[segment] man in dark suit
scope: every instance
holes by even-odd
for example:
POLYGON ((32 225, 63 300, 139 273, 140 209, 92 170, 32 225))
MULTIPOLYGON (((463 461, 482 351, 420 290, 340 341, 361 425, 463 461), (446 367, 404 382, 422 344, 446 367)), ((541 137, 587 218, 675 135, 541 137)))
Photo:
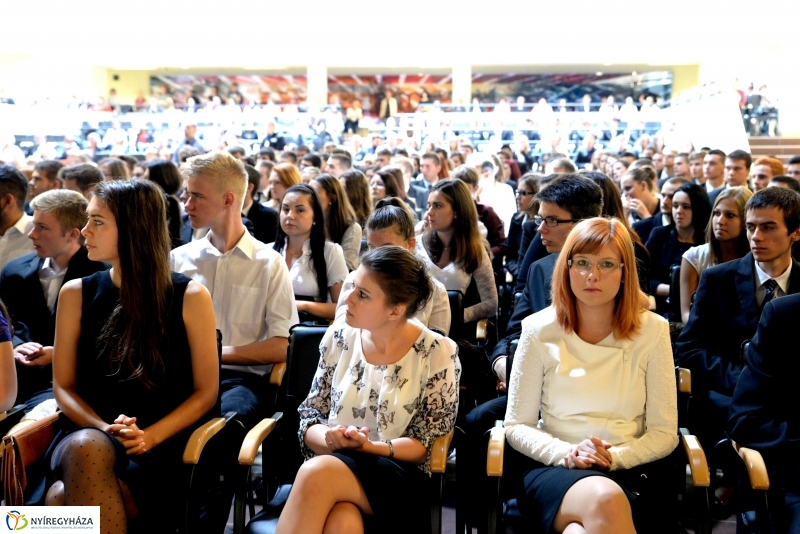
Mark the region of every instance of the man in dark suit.
POLYGON ((37 252, 9 261, 0 275, 0 296, 9 310, 15 332, 13 340, 18 379, 18 391, 17 402, 30 402, 29 409, 47 398, 51 398, 52 360, 58 294, 64 283, 104 270, 109 267, 101 263, 89 260, 80 231, 87 222, 86 209, 88 203, 82 195, 74 191, 59 189, 42 193, 30 202, 34 210, 33 228, 28 234, 37 252))
POLYGON ((800 412, 796 407, 797 400, 796 387, 800 364, 795 351, 786 349, 796 345, 796 324, 800 311, 800 295, 792 295, 768 302, 764 307, 756 334, 746 353, 746 362, 737 381, 729 411, 728 435, 739 444, 758 450, 763 456, 769 473, 771 512, 778 532, 800 532, 800 455, 800 412))
POLYGON ((752 196, 746 206, 746 227, 751 250, 745 257, 710 268, 702 273, 689 319, 676 344, 676 364, 691 370, 695 420, 700 423, 691 427, 707 450, 723 438, 731 397, 742 369, 743 347, 755 335, 763 306, 773 298, 800 292, 800 264, 791 258, 792 244, 800 239, 800 198, 795 192, 780 188, 766 188, 752 196))
POLYGON ((258 171, 253 167, 249 165, 245 165, 245 169, 248 175, 248 189, 246 193, 242 210, 242 216, 248 218, 252 224, 253 228, 251 233, 256 239, 264 243, 270 243, 275 241, 276 231, 278 223, 278 213, 273 209, 260 204, 254 200, 255 195, 258 190, 260 175, 258 171))
POLYGON ((663 185, 661 189, 660 212, 648 218, 636 222, 632 225, 632 229, 639 235, 642 243, 646 243, 653 229, 659 227, 668 225, 672 223, 671 208, 672 210, 672 198, 676 190, 689 181, 682 177, 671 177, 663 185))

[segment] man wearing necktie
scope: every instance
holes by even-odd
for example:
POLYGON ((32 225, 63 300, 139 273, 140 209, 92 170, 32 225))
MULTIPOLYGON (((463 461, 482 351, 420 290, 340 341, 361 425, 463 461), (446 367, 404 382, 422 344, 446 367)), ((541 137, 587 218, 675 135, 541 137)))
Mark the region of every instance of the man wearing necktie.
POLYGON ((764 305, 773 299, 800 292, 800 264, 791 258, 792 245, 800 239, 800 195, 788 189, 769 187, 754 194, 745 207, 745 224, 751 252, 742 258, 707 269, 701 276, 689 319, 676 344, 676 365, 691 369, 693 404, 689 429, 698 436, 708 455, 718 440, 723 439, 732 395, 744 363, 743 347, 754 337, 764 305))

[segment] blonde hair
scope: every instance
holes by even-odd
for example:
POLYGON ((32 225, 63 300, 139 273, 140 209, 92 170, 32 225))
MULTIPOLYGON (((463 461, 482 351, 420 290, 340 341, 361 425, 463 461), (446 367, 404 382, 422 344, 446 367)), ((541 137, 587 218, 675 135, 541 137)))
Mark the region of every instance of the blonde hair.
POLYGON ((30 206, 34 211, 38 211, 46 213, 52 213, 60 225, 63 234, 68 233, 71 229, 76 228, 80 230, 85 226, 88 220, 88 216, 86 210, 88 206, 88 202, 84 196, 78 192, 66 189, 56 189, 43 192, 30 201, 30 206))
POLYGON ((638 333, 641 323, 641 313, 647 309, 649 304, 647 296, 640 290, 637 271, 637 265, 632 238, 624 224, 617 218, 608 219, 600 217, 580 221, 569 234, 556 262, 552 282, 552 304, 556 311, 557 320, 565 332, 572 333, 578 328, 578 319, 576 298, 571 288, 568 262, 574 254, 588 254, 595 253, 609 243, 619 252, 623 266, 622 278, 612 324, 614 334, 617 339, 631 339, 638 333))
POLYGON ((271 171, 276 173, 283 186, 287 188, 302 183, 302 177, 298 168, 293 164, 285 162, 275 165, 271 171))
POLYGON ((222 194, 232 192, 239 203, 239 210, 243 205, 245 196, 249 182, 247 173, 243 163, 227 152, 213 151, 208 153, 191 157, 181 166, 181 171, 185 178, 204 176, 210 178, 216 189, 222 194))

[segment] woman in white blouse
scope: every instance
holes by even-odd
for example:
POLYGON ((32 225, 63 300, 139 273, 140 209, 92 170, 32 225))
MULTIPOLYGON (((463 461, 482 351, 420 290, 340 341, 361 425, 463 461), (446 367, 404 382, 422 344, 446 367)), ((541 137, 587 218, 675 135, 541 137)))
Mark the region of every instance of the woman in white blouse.
POLYGON ((418 321, 409 320, 431 296, 432 288, 423 262, 402 247, 386 246, 365 253, 355 276, 355 289, 347 299, 346 325, 338 322, 329 328, 320 345, 320 363, 307 398, 299 407, 300 418, 299 439, 306 462, 301 467, 279 521, 277 533, 364 532, 362 516, 372 516, 382 532, 424 532, 430 528, 430 508, 426 496, 428 488, 430 449, 435 438, 447 434, 454 426, 457 411, 460 367, 454 342, 421 326, 418 321))
POLYGON ((362 229, 356 218, 354 211, 340 182, 330 174, 320 174, 313 178, 309 183, 316 193, 322 206, 325 220, 325 228, 328 239, 334 243, 341 245, 348 270, 355 270, 358 266, 358 257, 360 252, 362 229))
POLYGON ((493 316, 497 313, 498 296, 491 262, 478 232, 478 216, 474 201, 466 184, 460 180, 450 179, 437 182, 430 190, 427 210, 424 215, 427 228, 421 239, 417 243, 417 253, 429 263, 430 274, 441 282, 449 290, 457 290, 465 294, 474 276, 481 301, 464 308, 464 323, 493 316))
POLYGON ((326 319, 333 319, 336 306, 343 282, 348 273, 341 247, 326 240, 323 223, 324 219, 319 200, 314 192, 308 185, 301 184, 290 187, 284 194, 280 214, 280 224, 272 248, 284 256, 290 275, 298 311, 326 319))
POLYGON ((688 322, 692 298, 699 284, 699 279, 704 270, 712 266, 743 257, 750 251, 750 247, 745 227, 745 205, 753 194, 747 187, 734 187, 722 191, 717 197, 712 208, 712 215, 706 228, 706 243, 689 249, 682 255, 680 274, 681 317, 684 324, 688 322))
POLYGON ((510 378, 508 404, 505 420, 507 441, 519 454, 524 490, 518 500, 522 516, 545 532, 592 533, 660 532, 671 527, 657 509, 674 496, 670 491, 670 463, 665 459, 677 445, 677 398, 668 322, 647 310, 648 298, 639 290, 632 239, 623 224, 617 219, 592 218, 577 224, 569 235, 555 266, 552 283, 553 305, 525 319, 510 378))

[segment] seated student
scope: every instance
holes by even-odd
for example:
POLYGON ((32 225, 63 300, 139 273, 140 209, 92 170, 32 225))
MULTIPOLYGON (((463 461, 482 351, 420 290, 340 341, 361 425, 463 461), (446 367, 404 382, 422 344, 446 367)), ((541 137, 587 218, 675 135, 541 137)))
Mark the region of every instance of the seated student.
POLYGON ((638 221, 647 219, 658 214, 660 206, 658 198, 653 194, 652 190, 655 179, 655 170, 649 166, 628 169, 621 177, 620 186, 622 193, 622 205, 630 226, 638 221))
POLYGON ((91 199, 93 187, 97 184, 104 181, 104 175, 97 166, 87 163, 80 163, 64 167, 58 171, 58 178, 65 188, 81 193, 87 200, 91 199))
POLYGON ((506 256, 505 263, 508 270, 512 275, 516 276, 518 264, 521 258, 519 254, 522 236, 523 225, 534 218, 538 211, 538 204, 534 199, 535 194, 539 191, 539 179, 541 175, 530 173, 521 177, 517 187, 516 196, 518 210, 512 218, 506 240, 506 256))
POLYGON ((33 229, 27 234, 37 252, 9 261, 0 275, 0 297, 9 309, 14 331, 14 355, 18 369, 18 403, 25 402, 32 409, 36 404, 52 397, 52 359, 59 291, 65 283, 108 269, 106 264, 89 260, 81 231, 88 219, 86 213, 87 201, 81 194, 69 190, 58 189, 43 192, 31 201, 33 212, 33 229))
POLYGON ((15 400, 17 397, 17 378, 15 366, 15 360, 12 343, 12 338, 11 321, 7 311, 0 301, 0 412, 8 410, 16 404, 15 400))
POLYGON ((245 197, 242 209, 242 217, 246 217, 253 225, 253 237, 263 243, 269 243, 275 241, 276 231, 278 224, 278 213, 273 209, 263 205, 254 200, 261 177, 257 170, 252 166, 245 164, 245 170, 248 175, 248 187, 245 197))
POLYGON ((215 412, 219 384, 212 301, 206 288, 168 269, 169 238, 166 226, 164 195, 154 183, 142 180, 99 183, 88 208, 89 221, 83 230, 90 260, 111 263, 112 269, 65 284, 60 293, 54 354, 54 386, 56 401, 68 420, 49 461, 54 482, 47 494, 47 505, 100 505, 102 532, 127 532, 127 522, 135 518, 143 526, 164 531, 176 528, 174 506, 184 494, 182 453, 191 431, 215 412))
POLYGON ((796 454, 798 440, 800 436, 800 420, 796 406, 797 375, 800 370, 796 352, 786 349, 795 345, 797 318, 800 314, 800 295, 793 295, 771 301, 764 305, 757 331, 746 353, 746 361, 735 387, 729 410, 728 435, 740 445, 758 450, 763 456, 769 475, 769 492, 770 512, 776 532, 800 532, 800 463, 796 454))
POLYGON ((326 234, 330 241, 340 245, 344 254, 347 267, 351 271, 356 269, 358 265, 362 234, 362 227, 357 221, 352 208, 341 184, 338 179, 329 174, 321 174, 314 177, 309 184, 316 194, 322 207, 326 234))
POLYGON ((280 163, 273 166, 269 179, 269 186, 268 191, 269 200, 262 200, 262 204, 277 211, 280 209, 283 195, 288 188, 302 182, 302 178, 298 169, 292 163, 280 163))
POLYGON ((660 194, 660 211, 652 216, 648 218, 633 223, 632 228, 638 235, 642 242, 646 243, 653 228, 664 226, 668 226, 672 224, 672 201, 674 193, 679 187, 688 182, 687 179, 680 177, 673 177, 666 180, 661 189, 660 194))
POLYGON ((800 239, 800 196, 786 189, 769 187, 754 194, 745 206, 745 224, 751 252, 745 256, 708 269, 702 273, 688 321, 676 343, 675 363, 692 371, 692 392, 697 424, 692 428, 706 451, 723 437, 731 398, 742 368, 742 346, 754 337, 764 303, 775 297, 800 292, 800 264, 792 260, 791 253, 792 244, 800 239))
POLYGON ((476 199, 485 205, 491 207, 503 222, 504 226, 504 232, 507 233, 510 227, 511 219, 515 212, 516 204, 513 190, 511 186, 501 181, 502 173, 502 166, 498 168, 492 160, 486 160, 481 163, 480 167, 481 177, 478 184, 476 199))
POLYGON ((617 219, 596 218, 579 222, 567 238, 553 272, 553 305, 523 320, 522 334, 509 381, 508 407, 505 418, 506 438, 515 453, 509 459, 516 467, 512 472, 522 476, 524 488, 517 500, 524 520, 541 532, 671 532, 675 528, 659 516, 665 501, 670 498, 671 463, 663 461, 677 445, 677 408, 675 379, 667 321, 647 311, 648 300, 638 286, 633 247, 629 232, 617 219))
POLYGON ((299 184, 288 189, 284 195, 280 215, 280 224, 275 242, 268 245, 282 255, 288 268, 298 311, 326 319, 333 319, 343 282, 349 274, 340 245, 325 240, 324 218, 318 198, 311 187, 304 184, 299 184))
POLYGON ((0 212, 0 268, 4 267, 12 259, 34 252, 34 248, 27 236, 32 227, 32 218, 24 212, 28 189, 28 179, 22 172, 11 166, 0 164, 0 212))
POLYGON ((690 247, 705 244, 705 231, 710 215, 710 207, 707 194, 702 187, 692 183, 687 183, 678 188, 673 196, 672 209, 673 224, 669 226, 654 228, 646 244, 651 258, 651 294, 655 296, 657 313, 664 315, 668 312, 667 298, 670 292, 671 277, 670 270, 673 265, 680 265, 682 256, 690 247))
MULTIPOLYGON (((373 209, 373 199, 371 196, 370 185, 365 175, 360 170, 352 169, 342 173, 339 177, 340 182, 341 182, 355 215, 356 219, 363 228, 367 218, 373 209)), ((305 181, 305 172, 303 175, 305 181)))
POLYGON ((447 289, 461 291, 465 296, 474 276, 480 299, 478 303, 465 303, 463 322, 468 322, 493 316, 497 311, 498 299, 491 262, 478 234, 475 204, 466 185, 459 179, 448 179, 437 182, 431 189, 428 199, 428 208, 425 214, 427 229, 417 243, 417 253, 428 263, 431 276, 439 280, 447 289))
POLYGON ((403 180, 402 170, 396 166, 388 166, 379 170, 370 180, 371 195, 374 203, 386 197, 393 197, 402 200, 414 212, 417 207, 414 200, 407 195, 402 186, 403 180))
MULTIPOLYGON (((499 269, 502 264, 502 260, 505 255, 505 231, 503 222, 492 207, 475 201, 475 206, 479 220, 485 228, 486 232, 486 236, 490 249, 494 266, 499 269)), ((477 171, 471 166, 464 165, 455 169, 452 177, 465 183, 474 198, 478 188, 479 176, 477 171)))
POLYGON ((749 178, 752 161, 752 157, 748 152, 741 150, 735 150, 726 155, 724 166, 724 186, 720 187, 709 193, 709 201, 712 206, 717 197, 723 190, 735 187, 744 187, 749 188, 749 178))
POLYGON ((178 168, 171 160, 155 160, 150 162, 146 165, 143 177, 152 181, 161 187, 166 196, 167 208, 167 223, 173 249, 185 243, 182 238, 183 228, 183 222, 181 213, 182 207, 177 197, 181 187, 182 179, 178 168))
POLYGON ((348 296, 346 322, 331 325, 320 344, 320 363, 307 398, 300 406, 300 446, 307 460, 300 469, 277 526, 277 533, 320 533, 334 528, 340 532, 364 532, 362 516, 372 516, 382 532, 424 532, 430 529, 430 508, 427 500, 429 465, 432 440, 451 431, 457 415, 460 366, 454 341, 430 331, 412 318, 425 304, 433 290, 423 262, 403 247, 383 246, 365 253, 354 279, 356 289, 348 296))
MULTIPOLYGON (((379 201, 366 223, 365 232, 368 248, 372 250, 379 247, 393 245, 402 247, 412 252, 416 251, 416 244, 417 240, 414 234, 414 220, 409 208, 404 202, 397 198, 388 197, 379 201)), ((429 276, 434 288, 433 295, 414 317, 420 321, 424 326, 448 335, 451 323, 451 317, 448 297, 446 288, 435 278, 429 276)), ((336 311, 336 318, 339 319, 348 311, 345 302, 350 294, 355 288, 354 282, 355 272, 351 272, 346 278, 339 296, 336 311)))
POLYGON ((740 187, 724 190, 717 198, 712 209, 712 215, 706 230, 706 243, 689 249, 684 253, 681 261, 680 282, 681 306, 681 319, 684 324, 688 321, 690 312, 692 298, 697 288, 700 275, 709 267, 743 257, 748 253, 750 248, 745 227, 745 205, 753 194, 749 189, 740 187))

